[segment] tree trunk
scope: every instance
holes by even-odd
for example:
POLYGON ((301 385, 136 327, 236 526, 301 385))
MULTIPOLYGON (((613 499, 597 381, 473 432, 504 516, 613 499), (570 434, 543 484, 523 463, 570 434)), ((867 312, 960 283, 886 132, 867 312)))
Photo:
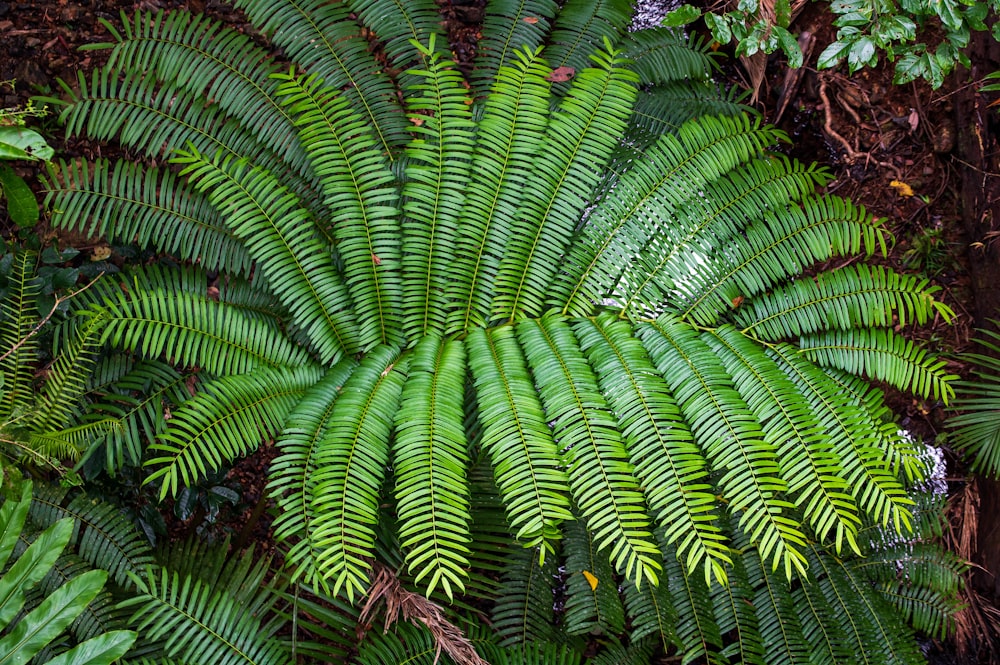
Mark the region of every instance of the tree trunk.
MULTIPOLYGON (((978 91, 978 82, 985 75, 1000 68, 1000 46, 988 32, 974 33, 969 54, 972 62, 971 76, 957 84, 967 86, 958 92, 956 104, 958 139, 956 148, 961 176, 961 202, 963 222, 968 241, 968 260, 977 327, 998 329, 989 319, 1000 319, 1000 239, 993 236, 1000 228, 1000 158, 995 129, 998 121, 997 108, 987 108, 989 100, 978 91)), ((1000 598, 1000 482, 982 477, 979 481, 980 495, 980 513, 976 562, 985 569, 977 575, 976 584, 996 605, 1000 598)))

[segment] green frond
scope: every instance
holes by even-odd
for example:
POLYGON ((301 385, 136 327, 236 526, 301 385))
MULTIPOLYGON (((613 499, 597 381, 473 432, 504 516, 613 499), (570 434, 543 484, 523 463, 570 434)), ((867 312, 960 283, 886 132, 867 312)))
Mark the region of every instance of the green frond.
POLYGON ((298 169, 304 165, 303 155, 297 143, 291 121, 278 102, 275 90, 277 83, 269 78, 277 69, 268 52, 253 43, 249 37, 204 15, 194 15, 187 12, 137 12, 130 18, 122 11, 123 35, 111 26, 116 42, 108 55, 107 70, 129 74, 154 73, 157 80, 174 84, 187 93, 208 99, 254 134, 255 138, 298 169))
POLYGON ((839 384, 828 374, 802 357, 797 348, 784 344, 769 346, 766 352, 789 377, 812 408, 828 441, 836 454, 840 470, 838 475, 845 480, 855 501, 871 518, 885 526, 891 521, 898 531, 909 524, 911 517, 908 509, 913 503, 900 482, 889 470, 878 424, 872 422, 870 415, 843 386, 839 384))
POLYGON ((417 46, 424 59, 423 68, 408 72, 420 82, 411 87, 406 106, 414 125, 411 131, 415 136, 406 148, 405 181, 403 188, 406 233, 403 245, 403 290, 404 330, 408 338, 413 339, 423 334, 443 332, 447 315, 446 294, 455 261, 455 244, 456 230, 470 184, 469 171, 474 149, 474 125, 470 109, 471 101, 464 80, 452 61, 442 59, 434 50, 433 36, 429 47, 417 46))
POLYGON ((613 643, 596 656, 585 661, 587 665, 645 665, 651 662, 654 657, 655 650, 654 645, 650 640, 631 642, 627 647, 613 643))
MULTIPOLYGON (((719 632, 724 635, 729 635, 726 648, 722 650, 722 655, 749 665, 770 665, 771 654, 765 648, 754 591, 746 567, 743 562, 746 554, 741 553, 733 557, 733 563, 727 584, 714 584, 710 588, 715 617, 719 632)), ((737 541, 742 546, 746 546, 745 537, 737 541)), ((758 561, 757 571, 760 570, 758 561)))
POLYGON ((445 654, 440 652, 435 638, 425 627, 407 623, 396 623, 391 631, 373 630, 366 632, 364 640, 358 645, 357 662, 361 665, 454 665, 454 661, 445 654))
POLYGON ((19 416, 33 406, 33 369, 38 350, 37 338, 29 335, 39 320, 35 301, 41 287, 35 278, 37 254, 26 250, 13 253, 11 261, 11 270, 7 280, 7 294, 0 303, 0 347, 3 358, 0 362, 2 381, 0 396, 0 415, 3 421, 19 416))
POLYGON ((741 304, 734 314, 734 320, 746 333, 772 340, 786 339, 830 329, 846 330, 857 327, 882 327, 924 325, 937 314, 947 321, 954 315, 946 305, 932 297, 941 287, 930 287, 928 279, 915 275, 901 275, 878 265, 855 264, 798 280, 741 304))
POLYGON ((291 533, 302 534, 302 539, 291 547, 286 560, 297 568, 294 576, 327 589, 329 579, 333 578, 332 595, 336 596, 342 587, 350 600, 365 591, 376 539, 375 528, 378 523, 380 494, 389 457, 388 442, 393 413, 397 408, 406 373, 406 364, 394 367, 398 354, 394 348, 381 347, 367 355, 346 381, 344 369, 334 369, 310 392, 288 419, 289 424, 279 440, 282 456, 274 462, 269 487, 281 497, 282 514, 276 522, 276 534, 280 539, 291 533))
POLYGON ((632 18, 632 0, 568 0, 561 8, 553 23, 542 57, 554 68, 569 67, 575 69, 578 76, 583 69, 589 66, 591 54, 605 46, 607 42, 615 43, 632 18))
POLYGON ((946 362, 929 353, 911 340, 895 334, 892 330, 868 328, 804 335, 798 340, 803 356, 821 365, 841 369, 849 373, 885 382, 902 390, 914 393, 926 399, 931 398, 943 400, 946 404, 954 395, 954 390, 949 382, 957 376, 946 373, 946 362))
POLYGON ((21 493, 20 500, 14 500, 14 496, 0 504, 0 568, 7 569, 10 557, 21 537, 23 528, 29 512, 32 489, 26 482, 20 489, 21 493))
POLYGON ((474 89, 478 95, 485 95, 500 77, 500 67, 507 65, 516 65, 518 50, 534 51, 543 44, 552 20, 557 15, 558 5, 552 0, 497 0, 487 4, 477 43, 475 66, 471 76, 474 89))
MULTIPOLYGON (((532 549, 515 548, 511 550, 505 559, 499 592, 494 601, 490 616, 490 624, 501 646, 508 648, 550 641, 555 638, 553 580, 557 572, 553 556, 549 556, 540 561, 540 552, 532 549)), ((652 585, 643 585, 646 589, 652 585)))
POLYGON ((89 372, 94 364, 96 354, 103 341, 101 336, 108 319, 106 312, 91 310, 78 315, 68 323, 67 339, 50 366, 46 380, 37 395, 34 411, 28 422, 30 427, 37 432, 44 432, 65 429, 69 423, 70 418, 85 390, 89 372))
MULTIPOLYGON (((400 342, 398 302, 400 295, 400 227, 397 208, 398 193, 393 182, 393 176, 379 150, 363 118, 355 113, 346 100, 314 77, 302 78, 291 73, 275 77, 284 82, 278 89, 284 104, 293 111, 301 142, 320 180, 325 203, 332 212, 324 224, 332 228, 339 258, 343 262, 347 287, 353 299, 361 348, 368 348, 376 343, 393 344, 400 342)), ((290 255, 306 257, 313 253, 294 247, 290 255)), ((330 303, 333 311, 342 306, 343 295, 330 303)), ((339 275, 332 273, 318 282, 322 285, 327 278, 339 281, 339 275)), ((327 291, 322 297, 329 301, 336 295, 327 291)), ((309 274, 321 268, 317 265, 308 266, 309 274)), ((295 226, 289 226, 284 233, 289 233, 295 226)))
POLYGON ((600 166, 607 161, 628 118, 636 95, 635 75, 624 67, 624 60, 614 51, 594 54, 595 65, 577 74, 568 93, 552 116, 546 132, 545 145, 534 161, 534 169, 525 189, 495 281, 493 316, 499 319, 512 319, 542 314, 547 292, 578 222, 588 205, 590 193, 600 179, 600 166))
POLYGON ((398 408, 394 415, 395 439, 393 450, 399 538, 404 550, 409 571, 416 573, 415 583, 425 580, 427 596, 439 585, 451 600, 454 591, 463 591, 468 563, 467 555, 470 538, 469 505, 466 471, 469 462, 462 410, 466 372, 466 356, 464 346, 457 340, 444 341, 433 335, 426 335, 413 350, 406 382, 398 408))
POLYGON ((66 488, 40 483, 35 486, 30 509, 31 521, 41 528, 46 528, 62 519, 72 518, 74 525, 71 540, 74 552, 92 566, 109 571, 113 580, 118 584, 124 586, 128 584, 129 574, 138 574, 153 562, 152 552, 144 536, 140 534, 129 518, 115 506, 93 498, 84 493, 70 493, 66 488))
MULTIPOLYGON (((547 642, 534 642, 522 644, 515 647, 500 647, 488 641, 476 641, 473 635, 473 640, 477 649, 488 661, 491 665, 581 665, 585 662, 589 665, 595 661, 589 660, 584 661, 579 651, 571 645, 547 642)), ((623 665, 623 660, 612 661, 614 665, 623 665)))
POLYGON ((750 549, 743 557, 749 579, 754 586, 754 594, 751 601, 758 618, 759 630, 767 658, 767 664, 792 664, 809 662, 812 649, 805 640, 798 615, 800 609, 794 603, 789 580, 780 578, 767 570, 766 561, 762 563, 757 550, 750 549))
MULTIPOLYGON (((97 637, 103 633, 124 629, 126 625, 127 612, 117 607, 117 601, 108 590, 104 589, 91 600, 70 625, 68 631, 76 642, 82 642, 97 637)), ((32 591, 32 595, 38 594, 38 600, 44 599, 70 580, 93 569, 92 564, 69 552, 63 552, 48 573, 32 591)), ((30 597, 28 603, 28 607, 36 605, 30 597)))
MULTIPOLYGON (((622 589, 627 617, 630 628, 629 633, 630 641, 634 643, 648 639, 659 644, 663 653, 669 653, 672 647, 680 645, 674 629, 680 619, 671 601, 668 582, 655 585, 646 584, 637 589, 634 585, 624 585, 622 589)), ((716 584, 717 588, 728 588, 728 585, 716 584)))
POLYGON ((672 28, 652 28, 628 33, 620 45, 625 56, 631 61, 629 66, 639 77, 642 84, 659 86, 684 81, 706 81, 716 69, 716 54, 711 51, 707 42, 701 36, 686 36, 683 31, 672 28))
POLYGON ((207 474, 220 468, 223 464, 255 450, 261 441, 274 436, 281 430, 285 418, 308 388, 319 380, 321 373, 316 367, 306 366, 291 370, 280 368, 258 368, 251 374, 225 376, 202 384, 199 392, 174 411, 166 429, 149 449, 154 455, 145 465, 156 467, 145 482, 161 482, 160 497, 176 496, 180 484, 191 486, 207 474))
POLYGON ((349 0, 350 8, 367 27, 378 37, 390 62, 396 67, 404 70, 409 69, 413 59, 418 57, 414 42, 421 44, 432 43, 434 37, 440 38, 441 45, 436 48, 441 55, 447 53, 446 41, 441 30, 441 17, 436 4, 431 0, 349 0))
POLYGON ((814 410, 794 383, 757 343, 727 324, 704 337, 733 378, 734 384, 763 428, 765 440, 775 446, 778 454, 780 474, 788 482, 788 489, 818 538, 824 542, 833 531, 837 552, 841 551, 844 539, 855 552, 860 553, 856 538, 860 521, 857 505, 849 493, 851 489, 841 476, 840 463, 814 410))
POLYGON ((742 530, 761 551, 761 557, 770 561, 773 570, 781 565, 790 579, 794 571, 805 573, 805 562, 802 552, 806 539, 792 513, 794 506, 784 497, 788 483, 781 477, 777 448, 766 436, 755 414, 743 399, 722 362, 698 333, 686 324, 668 315, 663 315, 654 322, 640 325, 638 332, 658 371, 667 381, 684 417, 690 425, 696 442, 708 459, 713 469, 725 472, 716 482, 742 530))
POLYGON ((250 21, 271 39, 293 61, 305 70, 323 79, 331 90, 342 90, 352 107, 363 116, 387 154, 392 155, 394 149, 407 141, 406 121, 391 78, 372 54, 367 40, 362 37, 359 25, 350 15, 352 8, 345 2, 332 3, 322 0, 235 0, 235 6, 245 11, 250 21))
POLYGON ((108 313, 103 337, 114 346, 152 358, 167 358, 179 365, 199 366, 216 375, 241 374, 259 367, 294 366, 308 363, 308 354, 280 333, 274 323, 247 315, 238 307, 210 299, 207 292, 208 284, 203 281, 200 288, 185 291, 170 288, 170 284, 161 282, 159 272, 137 270, 122 278, 108 278, 99 283, 87 294, 96 303, 89 306, 92 311, 108 313))
POLYGON ((346 309, 350 304, 350 297, 330 254, 315 234, 315 224, 306 210, 296 206, 297 198, 279 185, 273 175, 253 167, 242 161, 216 157, 209 159, 193 151, 178 152, 173 161, 185 165, 181 175, 187 175, 225 217, 226 223, 243 242, 276 296, 291 312, 293 322, 302 329, 324 362, 334 362, 342 353, 358 351, 359 341, 356 318, 346 309))
MULTIPOLYGON (((470 569, 466 589, 471 599, 487 598, 494 599, 500 592, 500 577, 503 572, 503 563, 512 549, 523 549, 516 547, 508 515, 494 480, 494 473, 487 455, 483 454, 477 439, 470 447, 470 455, 474 460, 468 474, 470 501, 470 523, 475 527, 469 531, 472 538, 469 547, 470 569)), ((476 417, 476 404, 474 392, 470 388, 471 382, 467 381, 467 394, 474 393, 466 401, 466 430, 470 439, 475 440, 481 428, 476 417)), ((539 555, 537 550, 527 550, 539 555)))
MULTIPOLYGON (((588 224, 570 251, 565 272, 556 284, 553 302, 565 303, 564 310, 583 315, 590 312, 596 302, 615 294, 616 287, 632 300, 652 277, 640 273, 657 254, 667 254, 660 260, 661 265, 676 255, 689 260, 687 243, 709 226, 720 242, 740 230, 746 222, 736 209, 729 215, 715 215, 695 220, 691 226, 683 224, 690 218, 682 218, 669 225, 660 221, 678 217, 675 211, 688 201, 703 199, 713 202, 724 198, 705 186, 760 153, 780 136, 776 131, 748 118, 703 118, 685 125, 678 135, 664 135, 629 167, 606 197, 588 217, 588 224), (638 255, 644 255, 639 263, 625 269, 626 277, 622 280, 623 267, 638 255)), ((813 182, 807 171, 794 180, 760 192, 748 204, 759 203, 761 198, 787 200, 789 190, 811 189, 813 182)), ((717 192, 724 196, 740 190, 741 181, 719 183, 730 191, 717 192)), ((764 181, 770 180, 772 173, 762 173, 764 181)), ((750 181, 748 190, 758 183, 750 181)))
POLYGON ((204 582, 163 569, 149 568, 144 575, 131 577, 136 589, 135 595, 122 602, 122 607, 136 608, 130 622, 149 642, 162 642, 163 655, 185 662, 210 662, 216 665, 285 665, 289 656, 279 641, 261 629, 261 620, 229 594, 204 582))
POLYGON ((665 531, 663 537, 666 542, 676 546, 678 555, 685 558, 687 567, 692 570, 702 567, 707 583, 714 577, 721 584, 726 578, 725 568, 731 561, 725 539, 717 524, 716 498, 708 478, 708 464, 696 445, 665 380, 659 376, 628 323, 607 315, 594 322, 586 319, 573 325, 583 349, 597 374, 602 392, 616 416, 637 477, 643 485, 650 508, 665 531))
POLYGON ((117 419, 105 418, 84 424, 53 431, 28 431, 23 436, 27 446, 46 456, 67 460, 78 460, 82 452, 87 450, 95 441, 99 441, 110 434, 122 432, 122 425, 117 419))
POLYGON ((178 405, 190 397, 187 386, 192 377, 176 371, 171 365, 155 360, 144 360, 133 364, 121 356, 116 355, 104 360, 104 365, 128 363, 129 369, 121 376, 95 390, 89 391, 92 402, 87 409, 86 417, 104 420, 110 418, 120 423, 120 427, 109 430, 102 442, 106 471, 112 475, 126 465, 136 466, 140 463, 146 442, 155 440, 166 428, 165 407, 178 405))
POLYGON ((527 547, 542 546, 542 553, 552 550, 554 541, 560 537, 559 523, 572 519, 566 494, 570 482, 562 466, 558 449, 512 328, 506 327, 486 332, 480 328, 471 332, 466 341, 470 365, 475 382, 482 436, 482 446, 489 455, 515 537, 527 547))
MULTIPOLYGON (((621 633, 625 625, 625 611, 618 592, 618 586, 610 560, 606 553, 599 551, 600 547, 593 536, 594 528, 577 521, 567 523, 564 543, 566 552, 565 571, 565 604, 561 627, 569 636, 592 633, 613 636, 621 633)), ((641 587, 652 587, 652 584, 646 583, 641 587)))
POLYGON ((727 89, 712 81, 693 80, 689 81, 675 81, 639 93, 629 123, 629 133, 643 147, 653 142, 664 133, 676 133, 687 122, 701 117, 734 116, 744 113, 751 113, 751 108, 741 103, 744 95, 735 87, 727 89))
MULTIPOLYGON (((285 641, 294 642, 294 651, 302 657, 311 657, 318 661, 346 662, 349 653, 354 652, 356 645, 356 630, 359 610, 342 599, 320 594, 314 598, 303 593, 297 586, 291 592, 285 591, 282 595, 283 604, 276 607, 275 612, 284 622, 293 628, 292 633, 285 641)), ((290 644, 288 650, 293 650, 290 644)))
POLYGON ((588 530, 594 535, 597 550, 609 549, 614 568, 634 584, 657 583, 658 550, 651 541, 650 521, 645 512, 645 502, 637 482, 612 409, 602 395, 595 376, 566 321, 551 313, 540 320, 526 320, 517 325, 516 332, 533 374, 548 422, 553 424, 554 436, 563 450, 573 499, 585 518, 588 530))
POLYGON ((681 316, 699 323, 713 324, 722 313, 733 309, 733 301, 741 297, 753 297, 768 290, 788 277, 799 274, 806 268, 836 256, 852 255, 863 252, 870 255, 878 248, 885 250, 885 233, 878 220, 873 220, 864 209, 842 199, 828 196, 819 199, 807 198, 799 206, 762 210, 764 216, 755 220, 746 230, 745 236, 732 236, 728 243, 709 254, 697 257, 698 268, 683 285, 683 291, 675 291, 681 316))
MULTIPOLYGON (((948 424, 953 430, 950 435, 949 444, 964 454, 971 462, 971 470, 995 477, 1000 476, 1000 417, 997 413, 1000 409, 1000 360, 989 354, 968 354, 963 357, 975 365, 972 380, 953 382, 958 395, 951 407, 960 412, 948 419, 948 424)), ((990 330, 979 330, 977 342, 988 351, 997 352, 1000 335, 990 330)))
POLYGON ((495 281, 505 247, 513 232, 522 195, 529 182, 536 157, 543 146, 550 113, 549 104, 551 84, 545 79, 552 71, 538 56, 538 51, 516 50, 510 64, 499 70, 477 125, 477 141, 464 209, 457 225, 455 264, 447 290, 449 300, 455 303, 455 309, 448 321, 448 333, 485 325, 489 317, 495 281))
POLYGON ((724 644, 724 640, 714 616, 713 602, 704 576, 695 574, 684 566, 684 562, 671 547, 667 546, 663 550, 664 577, 669 593, 670 603, 675 610, 678 619, 674 627, 674 634, 683 654, 682 663, 686 665, 702 658, 712 665, 719 665, 729 662, 718 655, 724 644))
POLYGON ((223 270, 236 275, 248 275, 251 261, 245 250, 202 194, 167 170, 117 160, 112 167, 105 159, 93 163, 60 161, 49 166, 49 177, 45 182, 47 207, 53 210, 52 222, 56 227, 104 238, 111 243, 135 243, 144 248, 152 248, 158 253, 172 254, 182 260, 198 260, 207 270, 223 270))

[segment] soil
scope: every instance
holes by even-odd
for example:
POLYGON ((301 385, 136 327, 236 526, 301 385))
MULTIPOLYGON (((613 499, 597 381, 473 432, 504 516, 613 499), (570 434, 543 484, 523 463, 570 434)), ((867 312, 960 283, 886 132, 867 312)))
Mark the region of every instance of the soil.
MULTIPOLYGON (((790 138, 786 153, 803 161, 825 164, 833 177, 826 190, 864 205, 875 216, 883 219, 896 240, 887 257, 878 260, 900 271, 926 275, 940 290, 937 296, 956 312, 950 323, 938 318, 931 325, 908 331, 948 357, 951 370, 964 376, 968 368, 953 355, 970 349, 974 328, 985 319, 976 312, 977 293, 967 251, 990 245, 985 237, 972 237, 963 221, 963 175, 970 167, 960 154, 960 128, 956 126, 956 107, 963 94, 968 95, 968 73, 954 74, 941 89, 932 90, 924 83, 893 85, 891 65, 883 61, 876 68, 849 75, 843 70, 816 72, 816 56, 835 35, 825 3, 810 3, 792 25, 792 32, 807 31, 817 38, 803 69, 791 72, 779 56, 755 63, 765 68, 756 106, 766 120, 777 124, 790 138)), ((78 71, 89 71, 103 62, 103 51, 78 48, 111 39, 106 23, 120 25, 120 12, 181 8, 209 14, 250 31, 240 12, 217 0, 0 0, 0 81, 17 80, 17 87, 0 86, 0 108, 23 106, 31 95, 59 96, 59 79, 74 80, 78 71)), ((228 511, 210 528, 228 531, 238 543, 269 543, 269 520, 262 487, 274 448, 264 447, 256 454, 236 465, 225 482, 241 491, 243 512, 228 511)), ((460 64, 468 64, 475 52, 476 21, 481 19, 481 0, 440 0, 443 18, 452 38, 452 48, 460 64)), ((890 400, 906 428, 929 441, 943 432, 944 405, 892 394, 890 400)), ((37 122, 61 157, 113 155, 115 147, 64 139, 53 116, 37 122)), ((171 535, 178 537, 199 528, 196 517, 168 524, 171 535)), ((742 67, 731 60, 723 74, 736 83, 747 78, 742 67)), ((992 112, 978 119, 982 135, 988 138, 992 112)), ((18 171, 32 181, 36 174, 34 165, 18 164, 18 171)), ((0 231, 10 233, 13 227, 0 211, 0 231)), ((963 478, 963 472, 952 459, 950 477, 963 478)), ((963 481, 952 482, 952 492, 962 493, 963 481)), ((993 275, 993 287, 1000 283, 1000 275, 993 275)))

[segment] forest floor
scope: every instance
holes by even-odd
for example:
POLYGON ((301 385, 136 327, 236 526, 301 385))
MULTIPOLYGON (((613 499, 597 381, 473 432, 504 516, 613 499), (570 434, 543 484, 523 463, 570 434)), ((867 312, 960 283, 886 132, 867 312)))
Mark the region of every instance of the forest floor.
MULTIPOLYGON (((960 216, 960 176, 963 165, 955 154, 956 138, 954 97, 968 77, 961 74, 950 77, 943 88, 933 91, 924 83, 893 85, 891 64, 883 62, 876 68, 848 76, 844 70, 815 71, 816 57, 835 32, 824 3, 810 3, 792 25, 792 33, 808 32, 816 38, 808 49, 805 68, 789 71, 782 58, 758 59, 748 68, 762 73, 756 107, 766 121, 779 125, 792 141, 784 148, 793 158, 825 165, 833 177, 826 190, 865 206, 874 217, 882 218, 896 240, 887 256, 876 260, 903 272, 922 274, 941 289, 937 296, 956 312, 951 323, 939 319, 913 333, 932 349, 950 356, 969 349, 976 319, 966 253, 971 240, 965 237, 960 216)), ((207 13, 249 31, 242 14, 218 0, 0 0, 0 81, 17 80, 16 88, 0 85, 0 109, 24 105, 30 96, 61 96, 58 80, 75 81, 78 71, 89 72, 103 61, 103 52, 78 47, 112 40, 102 20, 120 26, 120 12, 180 8, 207 13)), ((228 530, 238 543, 255 542, 268 547, 268 519, 259 520, 266 469, 274 450, 266 448, 238 464, 224 481, 241 492, 240 512, 224 510, 209 529, 228 530)), ((481 3, 474 0, 439 0, 457 60, 469 63, 475 48, 475 23, 481 19, 481 3)), ((941 433, 945 412, 941 405, 896 395, 891 400, 907 429, 931 442, 941 433)), ((113 156, 117 148, 95 143, 64 140, 55 108, 51 115, 35 122, 62 158, 113 156)), ((204 514, 169 523, 171 536, 204 528, 204 514)), ((730 59, 724 63, 721 75, 740 85, 749 80, 746 67, 730 59)), ((962 470, 950 469, 953 493, 963 492, 962 470)), ((17 169, 38 187, 37 169, 24 163, 17 169)), ((86 251, 86 240, 48 237, 86 251)), ((13 226, 0 210, 0 232, 11 233, 13 226)), ((949 361, 955 373, 966 375, 967 367, 957 359, 949 361)))

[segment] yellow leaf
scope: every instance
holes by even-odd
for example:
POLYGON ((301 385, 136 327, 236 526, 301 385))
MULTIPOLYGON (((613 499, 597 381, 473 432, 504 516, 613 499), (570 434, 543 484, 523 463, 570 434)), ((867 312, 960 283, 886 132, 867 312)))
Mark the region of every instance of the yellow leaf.
POLYGON ((589 571, 583 570, 582 572, 584 576, 589 584, 592 590, 596 590, 598 583, 598 578, 589 571))
POLYGON ((914 192, 910 185, 904 182, 898 180, 894 180, 890 182, 890 187, 894 188, 900 196, 906 197, 910 197, 914 196, 914 192))

